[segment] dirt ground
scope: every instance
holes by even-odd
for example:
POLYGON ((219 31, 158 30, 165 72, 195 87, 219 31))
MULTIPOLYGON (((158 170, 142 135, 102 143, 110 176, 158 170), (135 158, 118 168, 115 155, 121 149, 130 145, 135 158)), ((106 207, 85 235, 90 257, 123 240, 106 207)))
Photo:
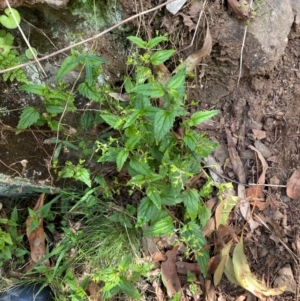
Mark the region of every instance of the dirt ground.
MULTIPOLYGON (((212 58, 203 63, 207 64, 205 71, 200 65, 195 71, 196 77, 189 82, 188 99, 198 101, 198 109, 219 109, 220 113, 214 120, 214 124, 208 124, 206 129, 210 137, 221 144, 214 157, 224 170, 224 176, 237 182, 230 162, 225 161, 228 157, 226 129, 231 131, 236 139, 238 153, 243 163, 248 183, 256 183, 261 172, 261 164, 247 146, 254 145, 261 150, 269 166, 266 175, 266 183, 275 186, 266 186, 264 192, 266 200, 272 205, 259 212, 256 208, 254 213, 262 215, 271 229, 261 226, 252 233, 247 233, 245 242, 248 260, 255 275, 272 286, 281 269, 286 266, 290 266, 292 270, 292 288, 279 297, 273 297, 265 300, 297 300, 299 270, 298 259, 293 257, 276 237, 280 238, 296 255, 300 257, 299 240, 300 218, 300 208, 297 200, 290 199, 286 194, 285 186, 292 173, 300 167, 299 153, 300 133, 300 38, 291 35, 284 54, 273 69, 264 75, 243 77, 237 87, 237 76, 234 91, 224 91, 224 96, 213 103, 201 87, 210 81, 214 82, 214 89, 224 89, 224 85, 218 87, 218 82, 214 81, 214 71, 209 64, 211 60, 217 61, 217 42, 212 51, 212 58), (260 130, 265 137, 261 138, 255 130, 260 130)), ((26 159, 30 162, 34 161, 24 176, 37 181, 50 181, 51 177, 47 165, 52 149, 49 145, 42 144, 44 140, 52 136, 53 132, 36 130, 15 135, 18 114, 12 113, 0 116, 0 147, 1 153, 0 172, 10 175, 18 175, 22 169, 19 161, 26 159)), ((182 16, 174 16, 163 9, 132 22, 131 26, 140 29, 141 37, 150 38, 158 29, 162 33, 169 33, 172 46, 178 51, 190 45, 194 31, 183 24, 182 16)), ((17 86, 1 82, 1 108, 13 109, 25 102, 32 104, 35 100, 20 92, 17 86)), ((257 300, 251 295, 246 295, 242 289, 224 280, 215 290, 214 300, 236 300, 240 296, 245 296, 244 300, 257 300)), ((124 18, 157 5, 159 1, 147 1, 121 0, 124 11, 124 18)), ((178 52, 167 67, 172 71, 180 59, 200 48, 203 40, 203 34, 200 30, 195 43, 186 50, 178 52)), ((214 9, 214 16, 236 18, 228 8, 211 0, 206 14, 210 17, 210 10, 214 9)), ((112 81, 115 85, 121 81, 115 69, 112 81)), ((109 58, 111 50, 102 48, 102 56, 109 58)), ((218 22, 212 20, 212 37, 218 22)), ((229 82, 232 86, 232 77, 229 82)))

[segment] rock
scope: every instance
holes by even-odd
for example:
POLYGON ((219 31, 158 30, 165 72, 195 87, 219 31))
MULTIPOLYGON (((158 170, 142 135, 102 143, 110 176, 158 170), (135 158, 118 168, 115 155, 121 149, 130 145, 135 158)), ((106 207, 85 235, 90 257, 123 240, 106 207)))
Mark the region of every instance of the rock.
MULTIPOLYGON (((69 1, 70 0, 10 0, 10 3, 11 7, 27 6, 30 7, 34 6, 39 3, 44 3, 52 7, 53 8, 58 9, 65 8, 67 5, 69 1)), ((6 8, 7 7, 6 2, 5 0, 0 0, 0 10, 2 10, 6 8)))
POLYGON ((296 38, 300 37, 300 2, 297 0, 290 0, 294 15, 295 15, 294 20, 293 28, 290 35, 291 38, 296 38))
POLYGON ((259 140, 255 140, 254 145, 257 150, 261 153, 263 157, 267 159, 268 158, 272 156, 270 155, 272 155, 270 150, 260 141, 259 140))
POLYGON ((293 273, 290 265, 286 265, 286 266, 279 270, 278 275, 275 280, 274 282, 275 286, 279 287, 282 286, 286 286, 285 292, 286 291, 296 293, 297 287, 297 285, 294 279, 293 273))
POLYGON ((50 191, 50 193, 55 193, 59 192, 59 189, 54 187, 50 187, 45 185, 41 185, 30 181, 30 180, 19 178, 12 178, 8 176, 1 174, 0 175, 0 196, 11 197, 20 197, 26 195, 35 193, 36 188, 37 189, 41 189, 50 191))

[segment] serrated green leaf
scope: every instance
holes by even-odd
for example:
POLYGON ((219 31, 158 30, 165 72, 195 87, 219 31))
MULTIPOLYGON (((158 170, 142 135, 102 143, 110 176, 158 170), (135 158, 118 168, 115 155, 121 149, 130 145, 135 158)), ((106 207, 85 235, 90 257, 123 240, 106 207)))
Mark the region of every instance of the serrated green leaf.
POLYGON ((27 107, 23 109, 19 122, 17 126, 18 129, 25 129, 36 123, 40 117, 40 114, 37 109, 36 109, 32 107, 27 107))
POLYGON ((133 169, 139 173, 143 175, 149 175, 151 172, 151 170, 149 166, 146 162, 143 161, 140 156, 134 155, 131 159, 129 163, 129 166, 133 169))
POLYGON ((184 132, 183 140, 185 145, 192 151, 194 151, 197 145, 197 141, 195 136, 193 132, 194 131, 188 130, 186 130, 185 134, 184 132))
POLYGON ((211 216, 211 210, 207 207, 205 205, 201 205, 198 213, 198 217, 201 223, 201 226, 204 227, 207 223, 211 216))
POLYGON ((144 197, 140 202, 137 212, 137 221, 136 226, 139 227, 143 225, 149 221, 153 219, 159 214, 159 210, 156 206, 148 197, 144 197))
POLYGON ((151 49, 153 48, 163 41, 168 41, 168 38, 164 36, 159 36, 157 37, 156 37, 152 39, 146 43, 146 48, 151 49))
POLYGON ((61 80, 63 76, 64 76, 78 66, 79 62, 80 61, 75 61, 75 58, 73 56, 69 56, 62 62, 61 66, 56 75, 56 80, 61 80))
POLYGON ((129 155, 129 151, 126 149, 122 149, 117 156, 116 161, 117 166, 117 170, 120 172, 123 166, 129 155))
POLYGON ((98 101, 102 100, 101 99, 101 95, 92 84, 90 87, 87 82, 83 82, 78 85, 78 92, 83 96, 91 100, 98 101))
POLYGON ((163 110, 161 109, 155 114, 154 125, 154 133, 156 141, 158 142, 169 132, 172 127, 175 120, 176 114, 175 112, 167 110, 163 110))
POLYGON ((140 110, 134 110, 128 117, 126 122, 123 127, 124 129, 130 126, 135 123, 136 119, 138 118, 140 114, 140 110))
POLYGON ((130 77, 126 76, 124 78, 124 87, 126 92, 129 93, 130 93, 133 88, 134 88, 134 84, 131 79, 130 77))
POLYGON ((76 173, 74 176, 76 180, 79 180, 86 184, 87 186, 91 188, 91 186, 90 171, 88 169, 84 168, 81 167, 76 173))
POLYGON ((218 111, 220 110, 212 110, 210 111, 205 111, 197 112, 192 115, 190 119, 187 123, 190 126, 194 126, 199 124, 211 118, 220 112, 218 111))
POLYGON ((161 209, 162 199, 161 201, 160 193, 156 187, 154 186, 150 186, 146 189, 146 193, 149 199, 155 204, 158 209, 161 209))
POLYGON ((18 220, 18 211, 16 207, 15 206, 11 214, 10 218, 13 222, 17 222, 18 220))
POLYGON ((122 149, 123 148, 117 147, 119 148, 110 147, 105 153, 101 155, 97 162, 116 162, 118 154, 119 154, 122 149))
POLYGON ((186 72, 185 68, 182 68, 168 81, 166 85, 166 89, 171 96, 174 97, 182 98, 184 96, 185 86, 185 78, 186 72))
POLYGON ((187 213, 191 219, 191 220, 195 220, 199 212, 200 203, 199 196, 199 195, 196 189, 192 188, 187 190, 182 193, 183 201, 187 211, 187 213))
POLYGON ((139 47, 145 49, 147 48, 147 42, 138 37, 134 36, 130 36, 126 38, 131 41, 131 42, 135 44, 139 47))
POLYGON ((165 235, 173 233, 175 230, 172 218, 171 219, 170 215, 159 220, 152 225, 146 229, 144 231, 144 235, 147 236, 153 237, 157 237, 164 234, 165 235))
POLYGON ((206 278, 207 274, 209 259, 210 258, 208 250, 204 250, 200 252, 197 252, 196 255, 196 259, 202 273, 204 278, 206 278))
POLYGON ((20 87, 20 89, 29 93, 37 94, 38 95, 43 96, 45 92, 46 87, 43 85, 26 84, 20 87))
POLYGON ((85 64, 86 74, 86 79, 88 86, 92 86, 93 82, 92 64, 91 63, 89 60, 86 60, 85 64))
POLYGON ((150 56, 150 60, 153 65, 158 65, 163 63, 171 57, 176 51, 174 50, 160 50, 155 52, 150 56))
POLYGON ((121 277, 120 279, 119 286, 122 292, 129 296, 135 300, 137 300, 141 299, 141 296, 137 290, 134 286, 132 282, 128 281, 125 277, 121 277))
POLYGON ((206 240, 202 233, 200 229, 200 226, 195 223, 194 221, 190 221, 182 227, 181 232, 181 239, 190 247, 195 250, 199 250, 205 246, 206 244, 206 240))
POLYGON ((136 144, 140 141, 142 137, 137 135, 135 136, 133 136, 128 139, 125 144, 125 148, 130 151, 131 151, 135 148, 136 144))
POLYGON ((82 114, 81 119, 81 124, 85 129, 89 129, 93 124, 95 119, 94 117, 94 113, 91 111, 86 111, 82 114))
POLYGON ((137 86, 130 91, 135 93, 154 98, 158 98, 162 97, 165 93, 163 85, 157 82, 153 82, 155 83, 149 83, 137 86))
POLYGON ((103 120, 113 128, 116 129, 118 129, 120 125, 119 126, 120 117, 115 115, 104 114, 100 114, 101 118, 103 118, 103 120))

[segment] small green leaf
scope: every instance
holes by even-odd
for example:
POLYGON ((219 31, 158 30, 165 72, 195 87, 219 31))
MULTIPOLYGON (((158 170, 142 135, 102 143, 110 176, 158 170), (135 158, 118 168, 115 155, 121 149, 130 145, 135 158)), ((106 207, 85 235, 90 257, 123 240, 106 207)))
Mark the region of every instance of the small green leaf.
POLYGON ((134 286, 132 282, 128 281, 125 277, 120 277, 119 288, 120 286, 121 291, 130 297, 136 300, 141 299, 141 296, 137 290, 134 286))
POLYGON ((150 56, 150 60, 153 65, 158 65, 163 63, 171 57, 176 51, 174 50, 160 50, 155 52, 150 56))
POLYGON ((45 89, 47 88, 43 85, 26 84, 20 87, 20 89, 29 93, 37 94, 38 95, 43 96, 45 93, 45 89))
POLYGON ((160 43, 164 41, 168 41, 168 38, 164 36, 160 36, 156 37, 152 39, 146 43, 146 48, 151 49, 158 45, 160 43))
POLYGON ((121 117, 114 115, 104 114, 100 114, 101 118, 103 118, 103 120, 113 128, 116 129, 120 128, 119 127, 118 122, 119 124, 120 118, 121 117))
POLYGON ((75 63, 74 59, 76 59, 72 56, 69 56, 62 62, 61 66, 56 75, 56 80, 61 80, 64 75, 65 75, 78 66, 79 62, 76 61, 75 63))
POLYGON ((209 259, 210 258, 208 250, 204 250, 201 252, 197 252, 196 255, 196 259, 202 273, 205 279, 207 275, 207 274, 209 259))
POLYGON ((139 47, 145 49, 147 48, 147 42, 142 40, 141 38, 134 36, 130 36, 126 38, 135 44, 139 47))
POLYGON ((32 47, 28 49, 25 51, 25 54, 28 59, 32 59, 37 56, 37 50, 34 48, 32 47))
POLYGON ((82 124, 83 128, 88 129, 93 125, 94 121, 94 115, 92 111, 85 111, 81 117, 81 126, 82 124))
POLYGON ((155 83, 149 83, 137 86, 130 91, 135 93, 154 98, 158 98, 162 97, 165 93, 163 85, 157 82, 153 82, 155 83))
POLYGON ((117 166, 117 170, 120 172, 124 164, 128 157, 129 153, 130 152, 126 149, 122 149, 117 156, 116 161, 117 166))
POLYGON ((148 164, 141 159, 140 156, 134 155, 131 159, 129 163, 129 166, 137 172, 143 175, 149 175, 151 172, 151 170, 148 164))
POLYGON ((199 195, 197 191, 197 190, 192 188, 187 190, 182 193, 183 198, 183 202, 186 208, 187 212, 187 213, 191 219, 191 220, 195 220, 199 212, 199 206, 200 204, 199 195))
POLYGON ((154 133, 156 141, 158 142, 169 132, 172 127, 175 120, 176 114, 174 111, 164 110, 160 109, 155 115, 154 128, 154 133))
POLYGON ((93 100, 97 102, 100 101, 102 97, 101 96, 100 92, 97 91, 95 86, 91 85, 90 87, 87 82, 83 82, 78 85, 78 92, 83 96, 91 100, 93 100))
POLYGON ((81 167, 80 167, 75 174, 74 177, 77 180, 79 180, 86 184, 87 186, 91 188, 91 186, 90 171, 88 169, 81 167))
POLYGON ((5 27, 9 29, 13 29, 17 28, 20 23, 21 19, 19 12, 16 9, 12 8, 6 8, 4 11, 5 15, 1 15, 0 18, 0 23, 5 27))
POLYGON ((155 204, 147 197, 144 197, 140 202, 137 212, 137 217, 138 219, 136 225, 138 227, 143 225, 149 221, 153 219, 159 214, 159 210, 155 204))
POLYGON ((35 108, 31 107, 27 107, 23 109, 19 122, 17 126, 18 129, 25 129, 36 123, 40 117, 40 113, 35 108))
POLYGON ((197 112, 193 114, 188 122, 187 122, 189 126, 194 126, 199 124, 211 118, 220 112, 218 111, 220 110, 212 110, 210 111, 205 111, 197 112))
POLYGON ((158 209, 161 209, 162 199, 161 201, 160 193, 156 187, 154 186, 150 186, 146 189, 146 193, 149 199, 155 204, 158 209))
POLYGON ((175 229, 174 227, 172 218, 169 216, 166 217, 159 220, 153 225, 152 225, 143 231, 146 236, 157 237, 164 234, 164 235, 173 233, 175 229))
POLYGON ((186 72, 185 68, 182 68, 170 79, 166 85, 166 89, 171 96, 174 97, 183 98, 185 89, 185 78, 186 72))

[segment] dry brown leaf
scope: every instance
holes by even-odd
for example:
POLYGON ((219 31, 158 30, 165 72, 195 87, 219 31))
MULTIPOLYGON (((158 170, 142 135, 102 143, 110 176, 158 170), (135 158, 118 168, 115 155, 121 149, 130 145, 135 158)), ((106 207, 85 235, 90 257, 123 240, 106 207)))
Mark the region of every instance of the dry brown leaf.
POLYGON ((247 199, 251 202, 256 201, 258 202, 264 200, 264 196, 265 197, 263 192, 264 186, 260 185, 257 185, 250 187, 245 190, 246 195, 247 199))
POLYGON ((205 300, 208 301, 215 301, 216 299, 216 293, 215 289, 210 280, 206 279, 205 282, 205 294, 206 292, 205 300))
POLYGON ((88 287, 87 292, 88 290, 89 296, 89 301, 101 301, 101 298, 99 294, 100 290, 100 288, 97 283, 93 282, 95 281, 90 281, 88 287))
POLYGON ((196 28, 196 24, 193 22, 192 17, 183 13, 180 13, 176 14, 182 16, 184 25, 188 27, 189 32, 190 32, 196 28))
POLYGON ((266 138, 266 132, 262 130, 256 129, 252 129, 253 135, 254 133, 254 138, 258 140, 260 140, 266 138))
POLYGON ((171 297, 176 293, 180 291, 181 290, 181 286, 180 281, 177 274, 176 261, 176 257, 179 246, 177 246, 173 248, 173 249, 166 252, 167 260, 161 263, 161 274, 162 272, 163 281, 166 287, 168 296, 171 297))
POLYGON ((177 71, 183 67, 186 67, 186 72, 190 72, 194 70, 194 69, 200 62, 205 57, 210 55, 212 48, 212 39, 209 28, 207 25, 207 30, 203 45, 201 49, 193 53, 186 58, 183 63, 182 63, 176 68, 174 72, 176 73, 177 71))
POLYGON ((300 199, 300 170, 298 169, 297 171, 296 169, 290 178, 287 182, 286 192, 288 197, 289 197, 295 200, 296 199, 300 199))
POLYGON ((112 92, 108 94, 113 98, 118 101, 125 102, 129 101, 130 100, 129 98, 129 94, 127 93, 122 93, 124 94, 112 92))
MULTIPOLYGON (((33 220, 33 218, 29 216, 26 221, 26 232, 29 242, 31 254, 31 260, 33 263, 37 263, 39 261, 44 257, 45 257, 46 253, 45 235, 43 225, 43 219, 39 217, 39 223, 38 227, 34 230, 30 232, 29 233, 30 226, 33 220)), ((41 194, 33 210, 36 211, 41 208, 44 204, 44 201, 45 193, 41 194)), ((48 259, 43 262, 47 266, 51 265, 48 259)))
POLYGON ((220 236, 222 240, 225 240, 226 236, 228 236, 232 238, 234 242, 238 243, 237 242, 239 241, 237 236, 232 226, 224 225, 219 225, 217 232, 218 230, 219 238, 220 236))
POLYGON ((167 259, 166 255, 161 252, 155 252, 152 256, 152 262, 155 262, 166 261, 167 259))
POLYGON ((246 178, 244 169, 243 164, 236 150, 236 146, 234 142, 234 140, 229 130, 226 130, 227 140, 228 150, 230 157, 233 169, 234 172, 237 177, 239 182, 243 184, 247 183, 246 182, 246 178))
POLYGON ((210 274, 214 274, 217 268, 221 261, 221 259, 220 255, 216 255, 216 256, 211 257, 209 260, 207 273, 210 274))
POLYGON ((155 290, 156 298, 157 296, 157 301, 166 301, 165 296, 163 295, 165 295, 162 290, 157 279, 155 279, 152 284, 155 290))
POLYGON ((199 265, 196 263, 192 263, 180 261, 176 263, 177 272, 180 274, 187 275, 188 270, 189 271, 197 275, 199 275, 201 273, 199 265))
POLYGON ((161 83, 166 84, 171 78, 171 74, 167 67, 163 64, 158 64, 160 65, 155 65, 153 66, 154 72, 157 78, 161 83))
POLYGON ((229 4, 237 16, 239 18, 245 20, 245 21, 249 19, 249 5, 247 1, 245 0, 227 0, 229 4))
POLYGON ((242 162, 237 152, 235 145, 234 140, 229 130, 227 129, 226 131, 228 150, 234 172, 237 177, 240 184, 238 184, 238 196, 240 199, 240 211, 242 215, 248 222, 252 231, 258 226, 256 222, 251 218, 250 204, 246 197, 245 188, 244 183, 245 185, 246 179, 245 173, 242 162))
POLYGON ((268 168, 268 165, 265 159, 262 155, 255 147, 250 145, 249 148, 256 152, 261 162, 262 166, 263 169, 261 174, 258 180, 258 184, 265 184, 265 178, 266 172, 268 168))
POLYGON ((210 237, 210 236, 215 229, 216 226, 215 219, 213 216, 212 218, 210 218, 206 225, 201 229, 202 232, 205 237, 210 237))

